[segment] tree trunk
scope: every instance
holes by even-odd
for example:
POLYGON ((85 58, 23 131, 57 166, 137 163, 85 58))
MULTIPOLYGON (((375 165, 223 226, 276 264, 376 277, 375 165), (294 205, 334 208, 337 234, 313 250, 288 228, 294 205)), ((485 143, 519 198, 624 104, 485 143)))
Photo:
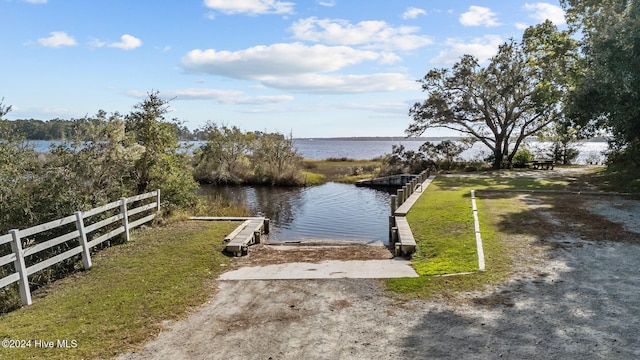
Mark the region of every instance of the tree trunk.
POLYGON ((502 162, 504 158, 504 155, 502 151, 499 147, 496 147, 496 148, 494 152, 494 161, 492 167, 495 170, 501 169, 502 165, 502 162))

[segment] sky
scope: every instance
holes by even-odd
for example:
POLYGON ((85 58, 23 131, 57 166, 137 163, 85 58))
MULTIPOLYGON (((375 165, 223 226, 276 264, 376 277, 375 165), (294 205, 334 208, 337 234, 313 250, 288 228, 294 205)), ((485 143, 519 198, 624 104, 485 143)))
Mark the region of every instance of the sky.
MULTIPOLYGON (((474 55, 484 63, 497 52, 498 45, 511 38, 520 39, 525 28, 548 19, 563 29, 564 14, 557 0, 544 2, 513 0, 475 1, 405 0, 18 0, 0 0, 0 99, 13 108, 5 119, 69 119, 95 115, 100 110, 127 114, 153 90, 170 103, 168 118, 176 118, 191 130, 203 127, 207 122, 238 127, 246 131, 278 132, 300 138, 359 136, 402 136, 412 120, 408 113, 413 104, 426 98, 417 81, 431 69, 451 67, 464 54, 474 55)), ((445 136, 454 134, 431 128, 423 136, 445 136)))

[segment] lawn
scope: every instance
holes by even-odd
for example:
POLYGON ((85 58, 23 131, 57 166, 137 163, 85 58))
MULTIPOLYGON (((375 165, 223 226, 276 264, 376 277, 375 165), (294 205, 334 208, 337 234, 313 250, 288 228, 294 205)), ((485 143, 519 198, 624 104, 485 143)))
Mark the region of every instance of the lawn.
POLYGON ((180 222, 164 227, 158 227, 136 232, 129 243, 105 249, 94 256, 94 265, 90 270, 73 275, 35 293, 33 304, 0 317, 0 337, 4 339, 23 340, 26 348, 4 348, 0 350, 0 358, 22 359, 35 358, 60 359, 109 358, 140 346, 161 330, 161 322, 168 319, 175 319, 185 316, 189 309, 202 304, 211 296, 213 281, 231 259, 222 254, 224 236, 239 224, 230 222, 180 222), (59 341, 67 340, 67 348, 57 347, 59 341), (57 345, 52 348, 41 348, 50 341, 57 345))
POLYGON ((464 174, 460 175, 437 176, 408 214, 407 219, 412 229, 417 245, 416 253, 412 257, 412 264, 419 276, 418 278, 390 279, 386 281, 389 289, 415 297, 429 298, 435 294, 451 293, 464 290, 476 290, 493 283, 498 283, 506 278, 511 268, 511 253, 516 251, 505 238, 510 235, 503 231, 499 224, 504 224, 505 219, 517 219, 519 213, 526 213, 526 205, 512 196, 500 198, 484 198, 480 196, 476 199, 485 256, 486 272, 478 272, 478 260, 470 193, 472 189, 551 190, 561 190, 568 186, 569 182, 561 178, 555 179, 544 179, 514 176, 507 171, 496 173, 486 173, 475 175, 464 174))

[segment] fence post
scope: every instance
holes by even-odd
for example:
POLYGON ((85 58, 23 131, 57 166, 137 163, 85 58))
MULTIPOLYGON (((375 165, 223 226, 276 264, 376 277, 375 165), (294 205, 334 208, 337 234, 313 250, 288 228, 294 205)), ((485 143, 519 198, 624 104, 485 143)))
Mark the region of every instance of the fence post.
POLYGON ((122 197, 120 202, 121 212, 123 216, 123 224, 125 239, 126 242, 129 242, 130 238, 129 224, 128 219, 127 198, 122 197))
POLYGON ((160 189, 158 189, 157 192, 157 200, 156 198, 157 206, 157 212, 160 212, 161 208, 160 203, 160 189))
POLYGON ((27 271, 23 255, 23 251, 20 237, 18 229, 14 229, 9 231, 12 236, 12 240, 11 245, 13 253, 16 255, 16 259, 14 263, 16 270, 20 276, 20 280, 18 281, 20 294, 22 305, 31 305, 32 303, 31 295, 29 285, 27 271))
POLYGON ((79 238, 80 244, 82 248, 82 256, 83 266, 86 271, 91 268, 92 264, 90 256, 89 249, 87 241, 87 238, 84 226, 83 216, 81 211, 75 211, 76 221, 76 226, 79 233, 79 238))

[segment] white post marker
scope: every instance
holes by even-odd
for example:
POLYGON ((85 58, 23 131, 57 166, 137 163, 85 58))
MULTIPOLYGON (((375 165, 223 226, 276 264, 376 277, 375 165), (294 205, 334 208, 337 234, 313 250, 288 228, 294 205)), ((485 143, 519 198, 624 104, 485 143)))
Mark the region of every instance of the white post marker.
POLYGON ((475 190, 471 190, 472 211, 473 213, 476 242, 477 247, 479 271, 485 271, 485 264, 484 255, 481 236, 479 225, 478 212, 476 204, 475 194, 475 190))

